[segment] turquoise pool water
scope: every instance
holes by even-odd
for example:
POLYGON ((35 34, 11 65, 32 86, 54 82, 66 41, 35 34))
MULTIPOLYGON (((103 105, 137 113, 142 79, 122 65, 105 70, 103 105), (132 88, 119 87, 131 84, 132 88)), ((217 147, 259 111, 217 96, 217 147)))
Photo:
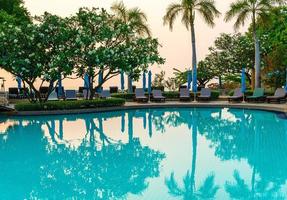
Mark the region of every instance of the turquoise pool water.
POLYGON ((217 108, 207 109, 183 108, 181 109, 162 109, 136 110, 77 115, 5 118, 0 118, 0 199, 122 199, 133 200, 216 199, 287 199, 287 120, 281 118, 275 113, 260 111, 237 109, 225 109, 217 108))

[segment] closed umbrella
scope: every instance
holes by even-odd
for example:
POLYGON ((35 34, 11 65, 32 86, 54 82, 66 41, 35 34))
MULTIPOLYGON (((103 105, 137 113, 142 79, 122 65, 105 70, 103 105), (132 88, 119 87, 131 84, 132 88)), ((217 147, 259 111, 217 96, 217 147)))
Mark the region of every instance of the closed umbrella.
POLYGON ((152 78, 152 74, 150 70, 148 73, 148 91, 149 97, 150 99, 151 90, 152 78))
POLYGON ((192 72, 192 90, 195 94, 197 91, 197 69, 195 68, 192 72))
POLYGON ((100 71, 98 77, 98 84, 100 87, 101 85, 101 87, 98 88, 98 91, 96 92, 101 92, 101 88, 102 88, 101 84, 102 86, 103 80, 103 73, 104 72, 100 71))
POLYGON ((19 91, 22 87, 22 79, 21 78, 17 76, 16 78, 17 84, 19 91))
POLYGON ((85 72, 84 79, 84 88, 89 89, 90 84, 89 75, 86 73, 85 72))
POLYGON ((125 83, 124 78, 124 73, 125 72, 121 71, 121 91, 123 92, 125 87, 124 84, 125 83))
POLYGON ((146 72, 143 72, 143 80, 142 78, 143 84, 143 88, 145 92, 146 90, 146 72))
POLYGON ((58 97, 62 97, 63 96, 62 83, 62 78, 60 73, 58 83, 58 97))
POLYGON ((192 79, 192 72, 189 70, 187 74, 187 86, 188 90, 190 90, 192 79))
POLYGON ((241 79, 241 90, 243 94, 243 102, 245 97, 244 96, 244 95, 246 88, 246 80, 245 73, 245 69, 243 66, 242 70, 241 79))

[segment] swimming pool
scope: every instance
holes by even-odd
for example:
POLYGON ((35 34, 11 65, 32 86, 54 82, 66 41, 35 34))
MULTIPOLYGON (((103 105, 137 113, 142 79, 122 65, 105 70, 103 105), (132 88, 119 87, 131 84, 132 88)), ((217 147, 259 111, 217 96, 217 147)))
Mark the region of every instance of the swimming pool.
POLYGON ((276 113, 252 110, 219 108, 178 108, 176 109, 144 109, 90 114, 49 116, 0 118, 0 199, 125 199, 132 200, 139 199, 148 200, 201 199, 287 199, 287 120, 281 119, 276 113))

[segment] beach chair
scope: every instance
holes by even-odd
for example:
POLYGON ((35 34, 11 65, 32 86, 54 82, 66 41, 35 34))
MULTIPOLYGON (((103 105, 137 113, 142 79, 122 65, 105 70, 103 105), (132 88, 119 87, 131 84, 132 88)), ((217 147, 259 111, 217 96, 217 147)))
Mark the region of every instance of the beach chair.
POLYGON ((191 99, 190 92, 187 87, 182 87, 181 89, 180 87, 179 96, 180 101, 190 101, 191 99))
POLYGON ((200 94, 197 98, 198 101, 209 101, 211 98, 211 90, 208 88, 202 88, 200 94))
POLYGON ((250 96, 246 97, 246 101, 251 102, 257 102, 261 101, 259 102, 264 102, 264 101, 266 97, 264 95, 264 89, 262 88, 256 88, 254 91, 252 96, 250 96))
POLYGON ((116 86, 112 86, 108 89, 111 89, 108 91, 112 94, 113 93, 118 93, 118 87, 116 86))
POLYGON ((143 89, 141 88, 136 88, 135 91, 135 100, 138 102, 148 102, 148 99, 145 95, 145 93, 143 89))
POLYGON ((8 95, 9 99, 18 99, 19 97, 19 91, 17 87, 11 87, 13 88, 9 88, 8 91, 8 95))
POLYGON ((160 90, 156 90, 156 89, 152 91, 152 100, 155 101, 161 101, 162 102, 163 101, 164 102, 166 98, 162 95, 162 91, 160 90))
POLYGON ((65 100, 77 100, 76 91, 77 90, 66 90, 65 93, 65 100))
POLYGON ((90 94, 91 96, 90 91, 89 89, 88 89, 83 89, 83 95, 84 99, 90 99, 90 94))
MULTIPOLYGON (((40 92, 40 96, 43 98, 46 98, 48 94, 49 90, 49 87, 40 87, 39 92, 40 92)), ((56 91, 55 93, 57 94, 56 91)))
POLYGON ((99 97, 102 98, 110 98, 111 96, 111 94, 109 90, 103 90, 99 93, 99 97))
POLYGON ((241 90, 241 88, 236 88, 234 91, 233 95, 229 97, 228 98, 229 103, 230 102, 235 101, 242 101, 243 99, 243 94, 241 90))
POLYGON ((55 93, 57 92, 53 90, 48 97, 48 101, 55 101, 59 100, 58 97, 57 93, 55 93))
POLYGON ((286 99, 286 90, 283 88, 277 88, 273 96, 268 96, 266 97, 267 103, 275 102, 280 103, 282 101, 284 101, 285 103, 286 99))
POLYGON ((59 90, 59 87, 56 87, 55 90, 57 94, 59 99, 62 98, 66 97, 65 96, 65 92, 64 87, 61 87, 59 90), (61 90, 61 95, 59 95, 60 93, 61 90))

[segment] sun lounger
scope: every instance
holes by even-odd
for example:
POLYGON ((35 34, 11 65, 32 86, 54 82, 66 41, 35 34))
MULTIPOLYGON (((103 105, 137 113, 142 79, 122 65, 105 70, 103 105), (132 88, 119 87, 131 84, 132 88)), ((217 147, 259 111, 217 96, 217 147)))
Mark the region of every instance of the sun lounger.
POLYGON ((83 89, 83 95, 84 99, 89 99, 91 95, 90 94, 90 90, 87 89, 83 89))
POLYGON ((56 91, 53 90, 50 94, 48 98, 48 101, 55 101, 59 100, 57 95, 56 91))
POLYGON ((111 94, 114 93, 118 93, 118 87, 116 86, 112 86, 108 89, 111 89, 109 90, 111 94))
POLYGON ((48 95, 49 89, 49 87, 40 87, 39 91, 42 98, 44 98, 48 95))
POLYGON ((274 94, 274 96, 267 96, 267 103, 275 102, 280 103, 282 101, 286 101, 286 90, 283 88, 277 88, 274 94))
POLYGON ((111 94, 109 90, 103 90, 99 93, 99 97, 102 98, 110 98, 111 96, 111 94))
POLYGON ((13 88, 15 87, 11 88, 9 88, 8 91, 8 95, 9 99, 18 99, 19 97, 19 91, 17 87, 13 88))
POLYGON ((136 88, 135 91, 135 100, 139 102, 147 102, 148 100, 148 99, 145 95, 145 93, 143 89, 141 88, 136 88))
POLYGON ((191 99, 190 93, 188 89, 189 88, 183 87, 185 88, 180 88, 180 93, 179 91, 180 95, 179 97, 180 101, 190 101, 191 99))
POLYGON ((205 101, 209 101, 211 98, 211 90, 208 88, 202 88, 200 94, 197 98, 198 101, 202 101, 200 100, 205 101))
POLYGON ((228 100, 229 102, 234 101, 242 101, 243 99, 243 94, 241 90, 241 88, 236 88, 234 91, 233 96, 228 97, 228 100))
POLYGON ((162 95, 162 91, 160 90, 153 90, 152 93, 152 100, 157 101, 165 101, 165 97, 162 95))
POLYGON ((252 96, 249 96, 245 99, 249 102, 253 102, 251 101, 256 102, 262 101, 263 103, 265 99, 264 93, 264 89, 262 88, 256 88, 254 91, 252 96))
POLYGON ((68 100, 77 100, 76 91, 77 90, 66 90, 65 93, 65 99, 68 100))

